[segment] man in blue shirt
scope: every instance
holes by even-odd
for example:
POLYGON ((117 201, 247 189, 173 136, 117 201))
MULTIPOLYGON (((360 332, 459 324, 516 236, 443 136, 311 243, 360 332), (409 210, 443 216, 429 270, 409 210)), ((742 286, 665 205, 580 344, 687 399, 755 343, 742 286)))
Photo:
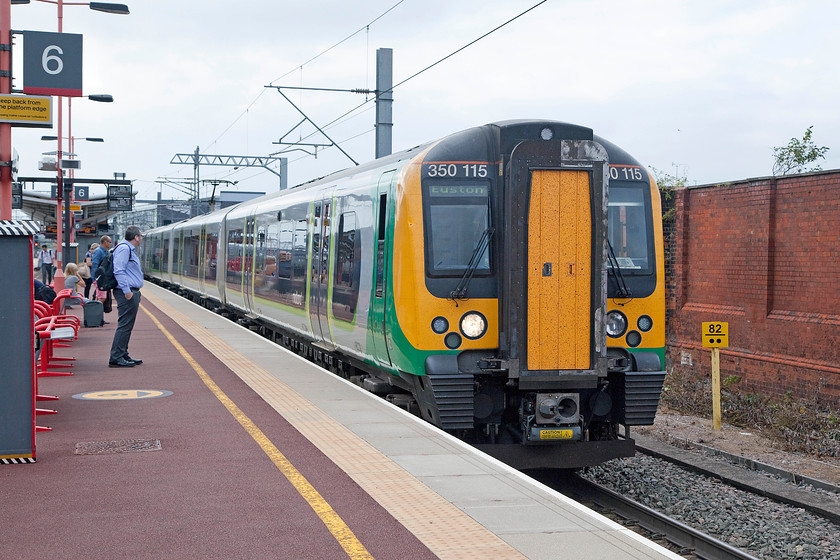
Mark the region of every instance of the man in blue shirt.
MULTIPOLYGON (((97 270, 101 261, 108 253, 111 247, 112 243, 111 237, 107 235, 103 235, 100 239, 100 244, 91 256, 91 275, 94 280, 96 280, 97 270)), ((103 300, 101 296, 99 297, 93 296, 103 302, 103 309, 106 313, 110 313, 112 309, 112 297, 110 292, 106 292, 107 295, 103 300)), ((109 324, 109 321, 103 321, 103 324, 109 324)))
POLYGON ((128 353, 128 346, 140 303, 141 296, 140 291, 144 284, 142 269, 136 251, 142 240, 142 235, 138 226, 130 226, 126 229, 124 240, 117 244, 113 252, 113 263, 114 273, 118 286, 112 291, 118 306, 118 325, 115 332, 109 359, 109 367, 133 367, 142 363, 142 360, 132 359, 128 353))
POLYGON ((91 257, 91 273, 95 280, 95 278, 97 269, 101 261, 111 248, 112 240, 108 235, 103 235, 100 239, 100 245, 93 253, 91 257))

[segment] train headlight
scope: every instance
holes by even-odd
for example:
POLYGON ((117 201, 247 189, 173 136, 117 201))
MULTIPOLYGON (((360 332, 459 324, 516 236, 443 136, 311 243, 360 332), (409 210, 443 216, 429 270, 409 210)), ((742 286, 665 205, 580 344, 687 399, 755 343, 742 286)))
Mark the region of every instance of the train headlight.
POLYGON ((623 335, 627 328, 627 320, 624 314, 619 311, 609 311, 607 315, 606 325, 606 332, 610 337, 617 338, 623 335))
POLYGON ((478 339, 486 333, 487 327, 487 322, 485 318, 481 313, 475 312, 468 312, 460 319, 460 329, 462 334, 469 339, 478 339))
POLYGON ((635 331, 631 331, 627 334, 626 341, 629 347, 636 347, 640 345, 642 340, 642 336, 639 332, 634 330, 635 331))

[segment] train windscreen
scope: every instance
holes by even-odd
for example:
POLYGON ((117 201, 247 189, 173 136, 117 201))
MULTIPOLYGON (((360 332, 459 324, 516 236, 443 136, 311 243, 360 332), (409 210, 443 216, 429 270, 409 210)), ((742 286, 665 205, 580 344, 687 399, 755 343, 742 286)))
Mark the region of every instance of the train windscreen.
POLYGON ((648 219, 649 212, 644 189, 636 187, 623 187, 611 186, 609 196, 609 211, 608 215, 609 223, 609 239, 618 264, 624 274, 651 274, 653 270, 653 258, 648 219))
MULTIPOLYGON (((487 186, 446 186, 434 185, 429 188, 427 200, 428 265, 427 270, 431 276, 461 276, 469 265, 477 246, 490 225, 488 190, 487 186)), ((475 271, 477 275, 489 273, 491 265, 490 258, 491 251, 485 250, 478 261, 475 271)))

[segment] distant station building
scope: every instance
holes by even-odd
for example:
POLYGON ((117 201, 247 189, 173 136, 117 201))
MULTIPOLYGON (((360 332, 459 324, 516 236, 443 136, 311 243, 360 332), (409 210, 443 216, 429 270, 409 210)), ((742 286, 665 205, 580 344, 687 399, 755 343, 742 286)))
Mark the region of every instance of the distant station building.
POLYGON ((265 192, 227 191, 221 191, 212 205, 210 199, 203 199, 197 202, 186 200, 174 202, 170 201, 157 204, 145 204, 130 212, 120 212, 113 215, 110 220, 111 229, 116 232, 122 232, 130 225, 137 225, 144 231, 178 222, 198 215, 202 215, 210 212, 214 209, 227 208, 242 202, 265 195, 265 192))
POLYGON ((232 191, 220 191, 218 208, 225 208, 265 195, 265 192, 232 191))

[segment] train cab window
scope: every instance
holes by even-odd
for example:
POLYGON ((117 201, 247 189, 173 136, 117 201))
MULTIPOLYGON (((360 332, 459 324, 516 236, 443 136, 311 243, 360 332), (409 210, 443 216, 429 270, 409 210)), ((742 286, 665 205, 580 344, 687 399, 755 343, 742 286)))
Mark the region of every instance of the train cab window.
MULTIPOLYGON (((426 195, 427 243, 427 273, 431 276, 461 276, 469 265, 475 251, 490 225, 489 190, 487 185, 433 185, 428 186, 426 195)), ((490 273, 491 263, 490 250, 484 250, 475 269, 476 277, 490 273)))
POLYGON ((649 230, 650 226, 648 218, 650 205, 645 196, 645 190, 635 187, 611 187, 609 195, 608 227, 609 235, 609 240, 619 266, 624 274, 652 274, 653 263, 652 241, 649 230))

